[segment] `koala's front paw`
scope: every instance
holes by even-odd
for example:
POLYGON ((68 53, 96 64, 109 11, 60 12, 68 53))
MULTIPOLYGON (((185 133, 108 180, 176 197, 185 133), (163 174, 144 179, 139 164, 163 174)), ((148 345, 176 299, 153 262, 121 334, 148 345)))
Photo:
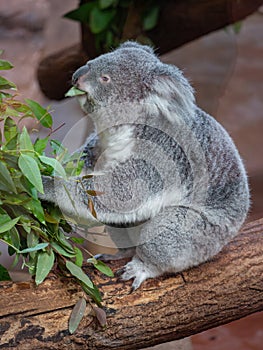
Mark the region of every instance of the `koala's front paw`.
POLYGON ((134 256, 132 260, 123 267, 123 273, 120 277, 124 280, 128 280, 134 278, 134 280, 132 286, 132 290, 135 290, 140 287, 141 283, 147 279, 148 278, 152 278, 157 276, 161 274, 160 273, 154 266, 148 265, 146 266, 143 261, 136 256, 134 256))

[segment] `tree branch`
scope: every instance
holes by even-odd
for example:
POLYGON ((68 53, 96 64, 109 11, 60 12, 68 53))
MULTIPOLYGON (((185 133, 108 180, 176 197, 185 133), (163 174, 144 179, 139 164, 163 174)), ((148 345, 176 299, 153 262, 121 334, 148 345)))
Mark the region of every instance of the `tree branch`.
MULTIPOLYGON (((155 29, 146 33, 157 48, 160 55, 211 32, 243 19, 257 10, 258 7, 263 4, 263 0, 172 0, 168 0, 162 3, 162 9, 158 23, 155 29)), ((86 63, 87 60, 97 56, 94 36, 91 32, 87 24, 82 23, 81 28, 81 42, 78 48, 70 47, 46 58, 40 62, 38 72, 38 78, 41 89, 47 97, 58 100, 63 99, 71 80, 72 72, 77 68, 86 63)), ((135 39, 142 34, 142 29, 140 24, 141 10, 140 5, 141 1, 137 1, 131 6, 122 35, 122 39, 135 39)), ((81 5, 91 0, 81 0, 81 5)))
MULTIPOLYGON (((0 285, 0 349, 7 349, 11 346, 16 346, 20 349, 94 349, 98 350, 107 349, 136 349, 186 337, 208 329, 240 318, 263 309, 263 219, 245 225, 240 234, 211 261, 186 271, 181 275, 165 277, 146 281, 138 290, 130 294, 131 282, 125 282, 119 281, 115 278, 110 279, 93 270, 86 268, 88 272, 103 293, 103 305, 108 317, 108 324, 105 330, 101 329, 96 321, 91 305, 75 334, 70 335, 68 331, 68 320, 73 306, 82 294, 80 287, 69 278, 58 278, 51 276, 42 284, 36 288, 33 282, 15 283, 3 281, 0 285)), ((118 269, 124 262, 111 263, 114 270, 118 269)))
POLYGON ((200 1, 192 0, 167 0, 162 8, 162 10, 157 27, 147 34, 159 50, 157 51, 161 54, 165 53, 202 36, 236 22, 241 20, 250 15, 254 12, 263 4, 263 0, 198 0, 200 1))

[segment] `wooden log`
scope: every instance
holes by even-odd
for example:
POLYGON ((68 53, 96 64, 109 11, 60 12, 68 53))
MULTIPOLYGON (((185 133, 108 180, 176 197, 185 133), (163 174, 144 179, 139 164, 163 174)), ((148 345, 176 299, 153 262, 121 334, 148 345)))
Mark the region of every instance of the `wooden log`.
MULTIPOLYGON (((93 308, 89 305, 85 316, 76 332, 71 336, 68 331, 68 321, 73 306, 82 294, 80 287, 69 278, 59 278, 51 274, 42 285, 36 287, 33 282, 4 282, 0 283, 0 350, 15 347, 22 350, 43 349, 94 349, 98 350, 113 349, 136 349, 186 337, 216 326, 227 323, 263 309, 263 219, 245 225, 239 234, 213 260, 174 276, 168 276, 145 281, 139 289, 130 294, 131 281, 125 282, 104 276, 97 272, 87 268, 88 272, 103 293, 103 306, 107 314, 108 323, 106 329, 101 328, 95 318, 93 308)), ((111 263, 113 270, 118 269, 125 261, 111 263)))

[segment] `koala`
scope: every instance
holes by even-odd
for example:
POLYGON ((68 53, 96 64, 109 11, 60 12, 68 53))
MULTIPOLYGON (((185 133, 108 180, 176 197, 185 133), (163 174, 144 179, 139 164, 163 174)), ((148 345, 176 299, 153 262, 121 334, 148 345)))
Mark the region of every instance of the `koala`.
POLYGON ((179 69, 173 65, 163 64, 151 48, 129 40, 114 50, 89 61, 75 72, 72 79, 73 85, 86 92, 84 107, 94 123, 96 129, 88 138, 83 148, 84 159, 90 175, 70 178, 66 180, 61 178, 43 177, 44 193, 40 198, 53 202, 69 217, 74 217, 77 223, 89 226, 96 225, 100 222, 107 225, 114 241, 120 249, 116 256, 102 256, 105 260, 127 256, 133 258, 123 267, 121 276, 123 280, 133 279, 132 289, 137 289, 147 278, 154 278, 166 273, 177 273, 207 261, 217 254, 237 233, 245 219, 249 208, 249 191, 246 173, 240 156, 231 138, 225 130, 215 119, 199 108, 196 104, 192 87, 179 69), (90 197, 90 191, 95 191, 98 195, 90 197), (91 199, 94 211, 89 204, 91 199))

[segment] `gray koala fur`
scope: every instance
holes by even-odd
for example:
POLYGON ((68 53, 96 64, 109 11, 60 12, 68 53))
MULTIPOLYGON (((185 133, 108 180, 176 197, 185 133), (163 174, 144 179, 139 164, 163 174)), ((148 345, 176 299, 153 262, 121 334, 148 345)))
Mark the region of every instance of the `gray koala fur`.
MULTIPOLYGON (((87 93, 84 107, 93 120, 96 130, 88 138, 83 148, 86 165, 92 171, 93 177, 85 177, 71 178, 67 181, 60 178, 43 177, 45 194, 39 197, 55 203, 69 216, 73 216, 77 222, 90 226, 97 225, 98 221, 108 225, 114 240, 121 249, 116 258, 124 256, 134 256, 124 267, 122 277, 125 280, 133 279, 133 289, 137 289, 145 279, 155 277, 165 273, 176 273, 206 261, 214 256, 235 236, 246 217, 249 207, 249 192, 247 178, 242 161, 232 140, 222 126, 214 119, 196 106, 193 90, 179 69, 174 66, 162 63, 150 47, 129 41, 123 44, 117 49, 90 61, 73 74, 73 83, 87 93), (87 190, 95 190, 104 193, 92 198, 97 216, 96 220, 89 211, 87 190), (118 227, 127 227, 126 233, 118 227)), ((104 255, 104 259, 113 257, 104 255)))

